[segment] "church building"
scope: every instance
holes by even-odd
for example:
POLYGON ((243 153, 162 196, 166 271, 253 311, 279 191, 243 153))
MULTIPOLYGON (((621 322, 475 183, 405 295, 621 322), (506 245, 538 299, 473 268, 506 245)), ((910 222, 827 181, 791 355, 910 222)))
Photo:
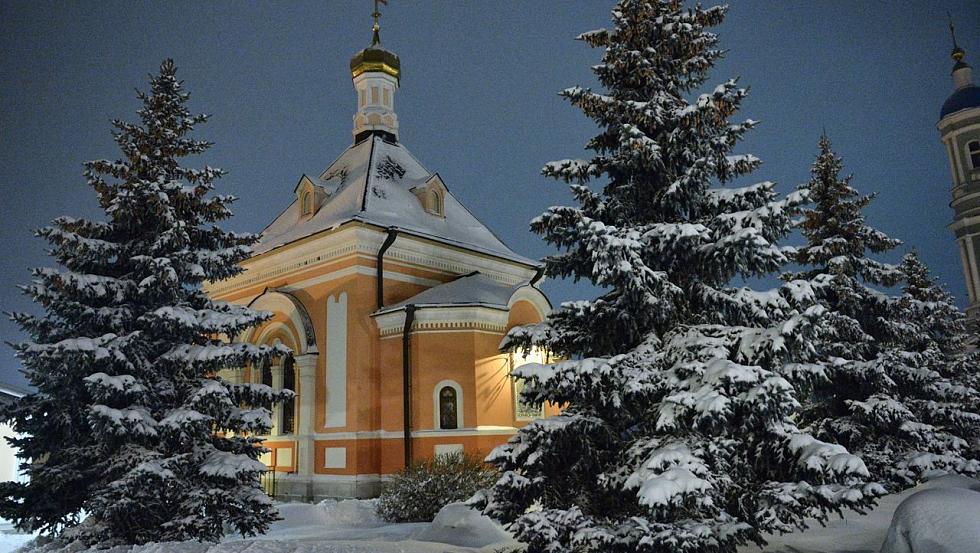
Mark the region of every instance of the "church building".
POLYGON ((283 344, 295 352, 292 360, 221 373, 232 382, 253 382, 296 391, 295 401, 276 407, 263 461, 275 472, 277 495, 292 499, 318 500, 327 497, 369 497, 377 494, 382 479, 415 461, 454 451, 483 456, 526 423, 554 411, 521 403, 511 372, 518 365, 541 358, 540 354, 501 353, 498 345, 511 327, 542 321, 552 306, 536 285, 542 274, 540 263, 515 253, 458 201, 440 175, 424 167, 399 140, 399 120, 394 108, 401 75, 400 57, 381 45, 376 17, 372 44, 352 57, 350 67, 356 99, 352 144, 318 175, 300 177, 283 212, 263 230, 242 275, 207 287, 212 297, 273 313, 272 319, 236 339, 258 344, 283 344))
POLYGON ((968 317, 975 320, 980 318, 980 219, 980 88, 973 81, 971 67, 964 61, 965 53, 956 43, 954 34, 952 56, 954 63, 952 72, 954 91, 943 104, 937 125, 950 162, 952 181, 952 200, 950 204, 954 212, 953 222, 949 226, 955 235, 959 250, 969 302, 966 312, 968 317))

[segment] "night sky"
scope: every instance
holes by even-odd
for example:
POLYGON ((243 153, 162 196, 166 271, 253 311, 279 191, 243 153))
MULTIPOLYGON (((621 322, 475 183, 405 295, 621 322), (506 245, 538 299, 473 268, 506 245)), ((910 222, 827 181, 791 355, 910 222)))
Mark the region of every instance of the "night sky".
MULTIPOLYGON (((371 1, 247 2, 6 2, 0 6, 0 307, 4 312, 37 309, 15 286, 29 281, 29 267, 48 265, 44 243, 30 233, 59 215, 99 217, 95 196, 80 174, 83 161, 119 155, 109 133, 111 118, 135 119, 135 91, 167 56, 175 59, 191 96, 191 110, 214 114, 196 135, 217 143, 207 155, 186 164, 220 166, 231 173, 217 184, 219 192, 240 196, 229 229, 258 232, 285 207, 301 174, 318 175, 350 142, 355 99, 347 65, 352 54, 370 43, 371 1)), ((773 2, 738 0, 718 32, 729 55, 712 74, 708 89, 733 76, 752 90, 740 116, 762 121, 739 149, 765 161, 750 180, 775 180, 785 193, 806 180, 819 135, 825 127, 860 191, 880 194, 868 211, 869 222, 918 249, 935 274, 964 302, 965 289, 956 247, 949 230, 950 171, 935 127, 942 102, 952 91, 946 11, 952 11, 968 61, 980 67, 980 3, 974 0, 773 2)), ((596 127, 556 95, 563 87, 595 84, 589 68, 601 55, 573 38, 579 33, 608 25, 611 1, 391 1, 382 18, 382 44, 400 54, 403 75, 396 101, 402 141, 430 171, 438 171, 455 195, 517 252, 537 258, 550 253, 548 246, 527 230, 528 221, 551 205, 570 201, 566 186, 539 176, 540 167, 554 159, 587 156, 582 147, 596 127)), ((567 282, 545 282, 544 289, 555 303, 592 294, 588 287, 567 282)), ((16 360, 7 347, 0 355, 0 380, 17 383, 16 360)), ((0 340, 24 339, 7 319, 0 321, 0 340)))

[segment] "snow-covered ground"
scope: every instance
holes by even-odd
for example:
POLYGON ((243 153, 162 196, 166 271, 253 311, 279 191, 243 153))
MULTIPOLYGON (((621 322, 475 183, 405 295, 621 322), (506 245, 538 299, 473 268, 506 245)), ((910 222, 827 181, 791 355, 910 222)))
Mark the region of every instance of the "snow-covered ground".
MULTIPOLYGON (((518 545, 502 528, 485 517, 461 504, 451 504, 443 508, 432 523, 391 524, 377 518, 374 500, 348 500, 344 501, 326 501, 316 505, 297 503, 280 504, 279 509, 284 520, 275 523, 264 536, 245 539, 230 536, 217 545, 191 542, 150 544, 136 547, 118 547, 97 552, 99 553, 490 553, 518 545)), ((37 553, 84 553, 97 551, 78 548, 56 548, 49 546, 30 550, 37 553)), ((20 544, 12 544, 9 550, 0 540, 0 552, 12 551, 20 544)))
POLYGON ((14 551, 28 542, 33 539, 33 535, 0 533, 0 552, 6 553, 14 551))
MULTIPOLYGON (((444 508, 432 523, 392 524, 380 520, 375 513, 375 502, 371 500, 325 501, 316 505, 291 503, 278 506, 284 520, 275 523, 266 535, 255 538, 230 537, 216 545, 193 542, 152 544, 133 548, 118 547, 98 553, 491 553, 519 546, 499 525, 460 504, 452 504, 444 508)), ((935 553, 980 553, 980 481, 960 476, 943 476, 902 493, 882 498, 876 508, 865 515, 846 513, 844 519, 832 518, 826 526, 781 536, 771 536, 765 548, 743 547, 739 553, 935 553), (888 536, 888 547, 882 549, 888 536)), ((0 553, 14 551, 31 537, 0 533, 0 553)), ((89 553, 81 548, 56 548, 48 546, 35 549, 31 553, 89 553)))
MULTIPOLYGON (((738 553, 876 553, 880 551, 884 553, 980 553, 980 541, 972 543, 961 541, 970 530, 980 531, 980 509, 969 512, 935 512, 937 506, 913 505, 913 509, 917 515, 926 515, 923 508, 932 509, 931 515, 939 519, 957 518, 961 527, 952 533, 949 526, 945 527, 947 544, 955 544, 966 548, 942 549, 940 545, 934 543, 931 547, 897 548, 886 550, 881 549, 888 533, 894 515, 904 501, 913 495, 926 490, 941 491, 940 495, 975 493, 980 501, 980 481, 962 476, 950 475, 937 478, 901 493, 887 496, 880 499, 876 508, 864 515, 846 511, 844 518, 832 517, 825 527, 815 526, 803 532, 768 537, 769 543, 764 549, 753 546, 740 548, 738 553)), ((911 516, 907 511, 902 522, 908 526, 900 531, 904 533, 906 538, 914 538, 932 531, 928 524, 929 516, 911 516)), ((955 504, 941 501, 939 510, 955 508, 955 504)))

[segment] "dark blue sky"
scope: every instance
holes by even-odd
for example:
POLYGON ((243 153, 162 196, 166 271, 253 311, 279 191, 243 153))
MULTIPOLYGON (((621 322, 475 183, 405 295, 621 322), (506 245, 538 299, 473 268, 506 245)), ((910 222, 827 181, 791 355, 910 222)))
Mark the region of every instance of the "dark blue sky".
MULTIPOLYGON (((142 87, 164 57, 174 57, 192 96, 192 109, 214 114, 198 135, 217 144, 202 161, 230 171, 218 190, 240 196, 230 228, 258 232, 285 206, 300 175, 319 173, 348 145, 355 100, 348 70, 349 56, 369 43, 371 2, 363 0, 288 2, 8 2, 0 5, 0 307, 4 311, 34 309, 14 287, 29 280, 28 267, 48 264, 43 243, 29 233, 59 215, 98 216, 94 196, 80 175, 83 160, 118 156, 109 134, 110 117, 135 118, 134 87, 142 87)), ((974 0, 770 2, 738 0, 718 32, 729 55, 713 73, 711 86, 735 75, 752 91, 741 115, 763 122, 742 147, 765 161, 753 179, 777 181, 785 192, 806 179, 821 129, 826 128, 860 191, 880 193, 868 213, 870 222, 920 250, 924 259, 962 301, 965 291, 955 245, 948 230, 950 174, 935 126, 941 103, 951 91, 947 9, 953 13, 968 61, 980 66, 980 3, 974 0)), ((440 173, 455 194, 516 251, 537 258, 550 249, 527 230, 527 221, 549 206, 569 200, 564 186, 538 176, 539 167, 553 159, 585 156, 582 146, 595 130, 591 122, 556 96, 565 86, 593 84, 589 67, 600 55, 574 39, 578 33, 607 25, 612 1, 506 1, 392 0, 382 19, 382 42, 401 56, 404 77, 396 102, 403 141, 429 169, 440 173)), ((544 286, 556 303, 590 293, 569 283, 551 282, 544 286)), ((0 338, 9 342, 23 338, 12 323, 0 321, 0 338)), ((9 373, 17 361, 7 352, 0 354, 0 374, 9 373)))

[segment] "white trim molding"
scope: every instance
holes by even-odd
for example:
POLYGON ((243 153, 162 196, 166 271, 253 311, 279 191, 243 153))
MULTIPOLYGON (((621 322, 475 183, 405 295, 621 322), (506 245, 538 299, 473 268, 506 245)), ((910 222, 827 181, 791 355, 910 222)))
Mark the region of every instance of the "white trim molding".
MULTIPOLYGON (((500 307, 462 305, 458 306, 450 305, 446 306, 427 306, 421 307, 416 311, 413 333, 423 333, 429 331, 471 330, 480 330, 503 334, 506 329, 508 321, 508 311, 500 307)), ((374 317, 382 338, 398 335, 403 331, 405 316, 405 309, 400 309, 378 315, 374 317)))
MULTIPOLYGON (((350 221, 338 227, 259 254, 242 262, 245 272, 223 281, 205 284, 205 288, 212 297, 218 298, 249 287, 352 257, 374 260, 387 235, 386 230, 364 222, 350 221)), ((450 275, 464 274, 476 270, 504 284, 514 285, 531 280, 536 270, 533 266, 473 250, 414 235, 406 229, 386 253, 386 263, 399 262, 403 265, 450 275)))
MULTIPOLYGON (((417 438, 450 437, 481 436, 500 436, 513 435, 519 430, 515 427, 509 426, 491 426, 487 425, 455 430, 412 430, 411 436, 417 438)), ((314 440, 319 441, 344 440, 344 441, 378 439, 403 439, 404 433, 400 431, 372 430, 372 431, 317 433, 313 435, 314 440)), ((276 437, 264 437, 269 440, 274 440, 276 437)))

